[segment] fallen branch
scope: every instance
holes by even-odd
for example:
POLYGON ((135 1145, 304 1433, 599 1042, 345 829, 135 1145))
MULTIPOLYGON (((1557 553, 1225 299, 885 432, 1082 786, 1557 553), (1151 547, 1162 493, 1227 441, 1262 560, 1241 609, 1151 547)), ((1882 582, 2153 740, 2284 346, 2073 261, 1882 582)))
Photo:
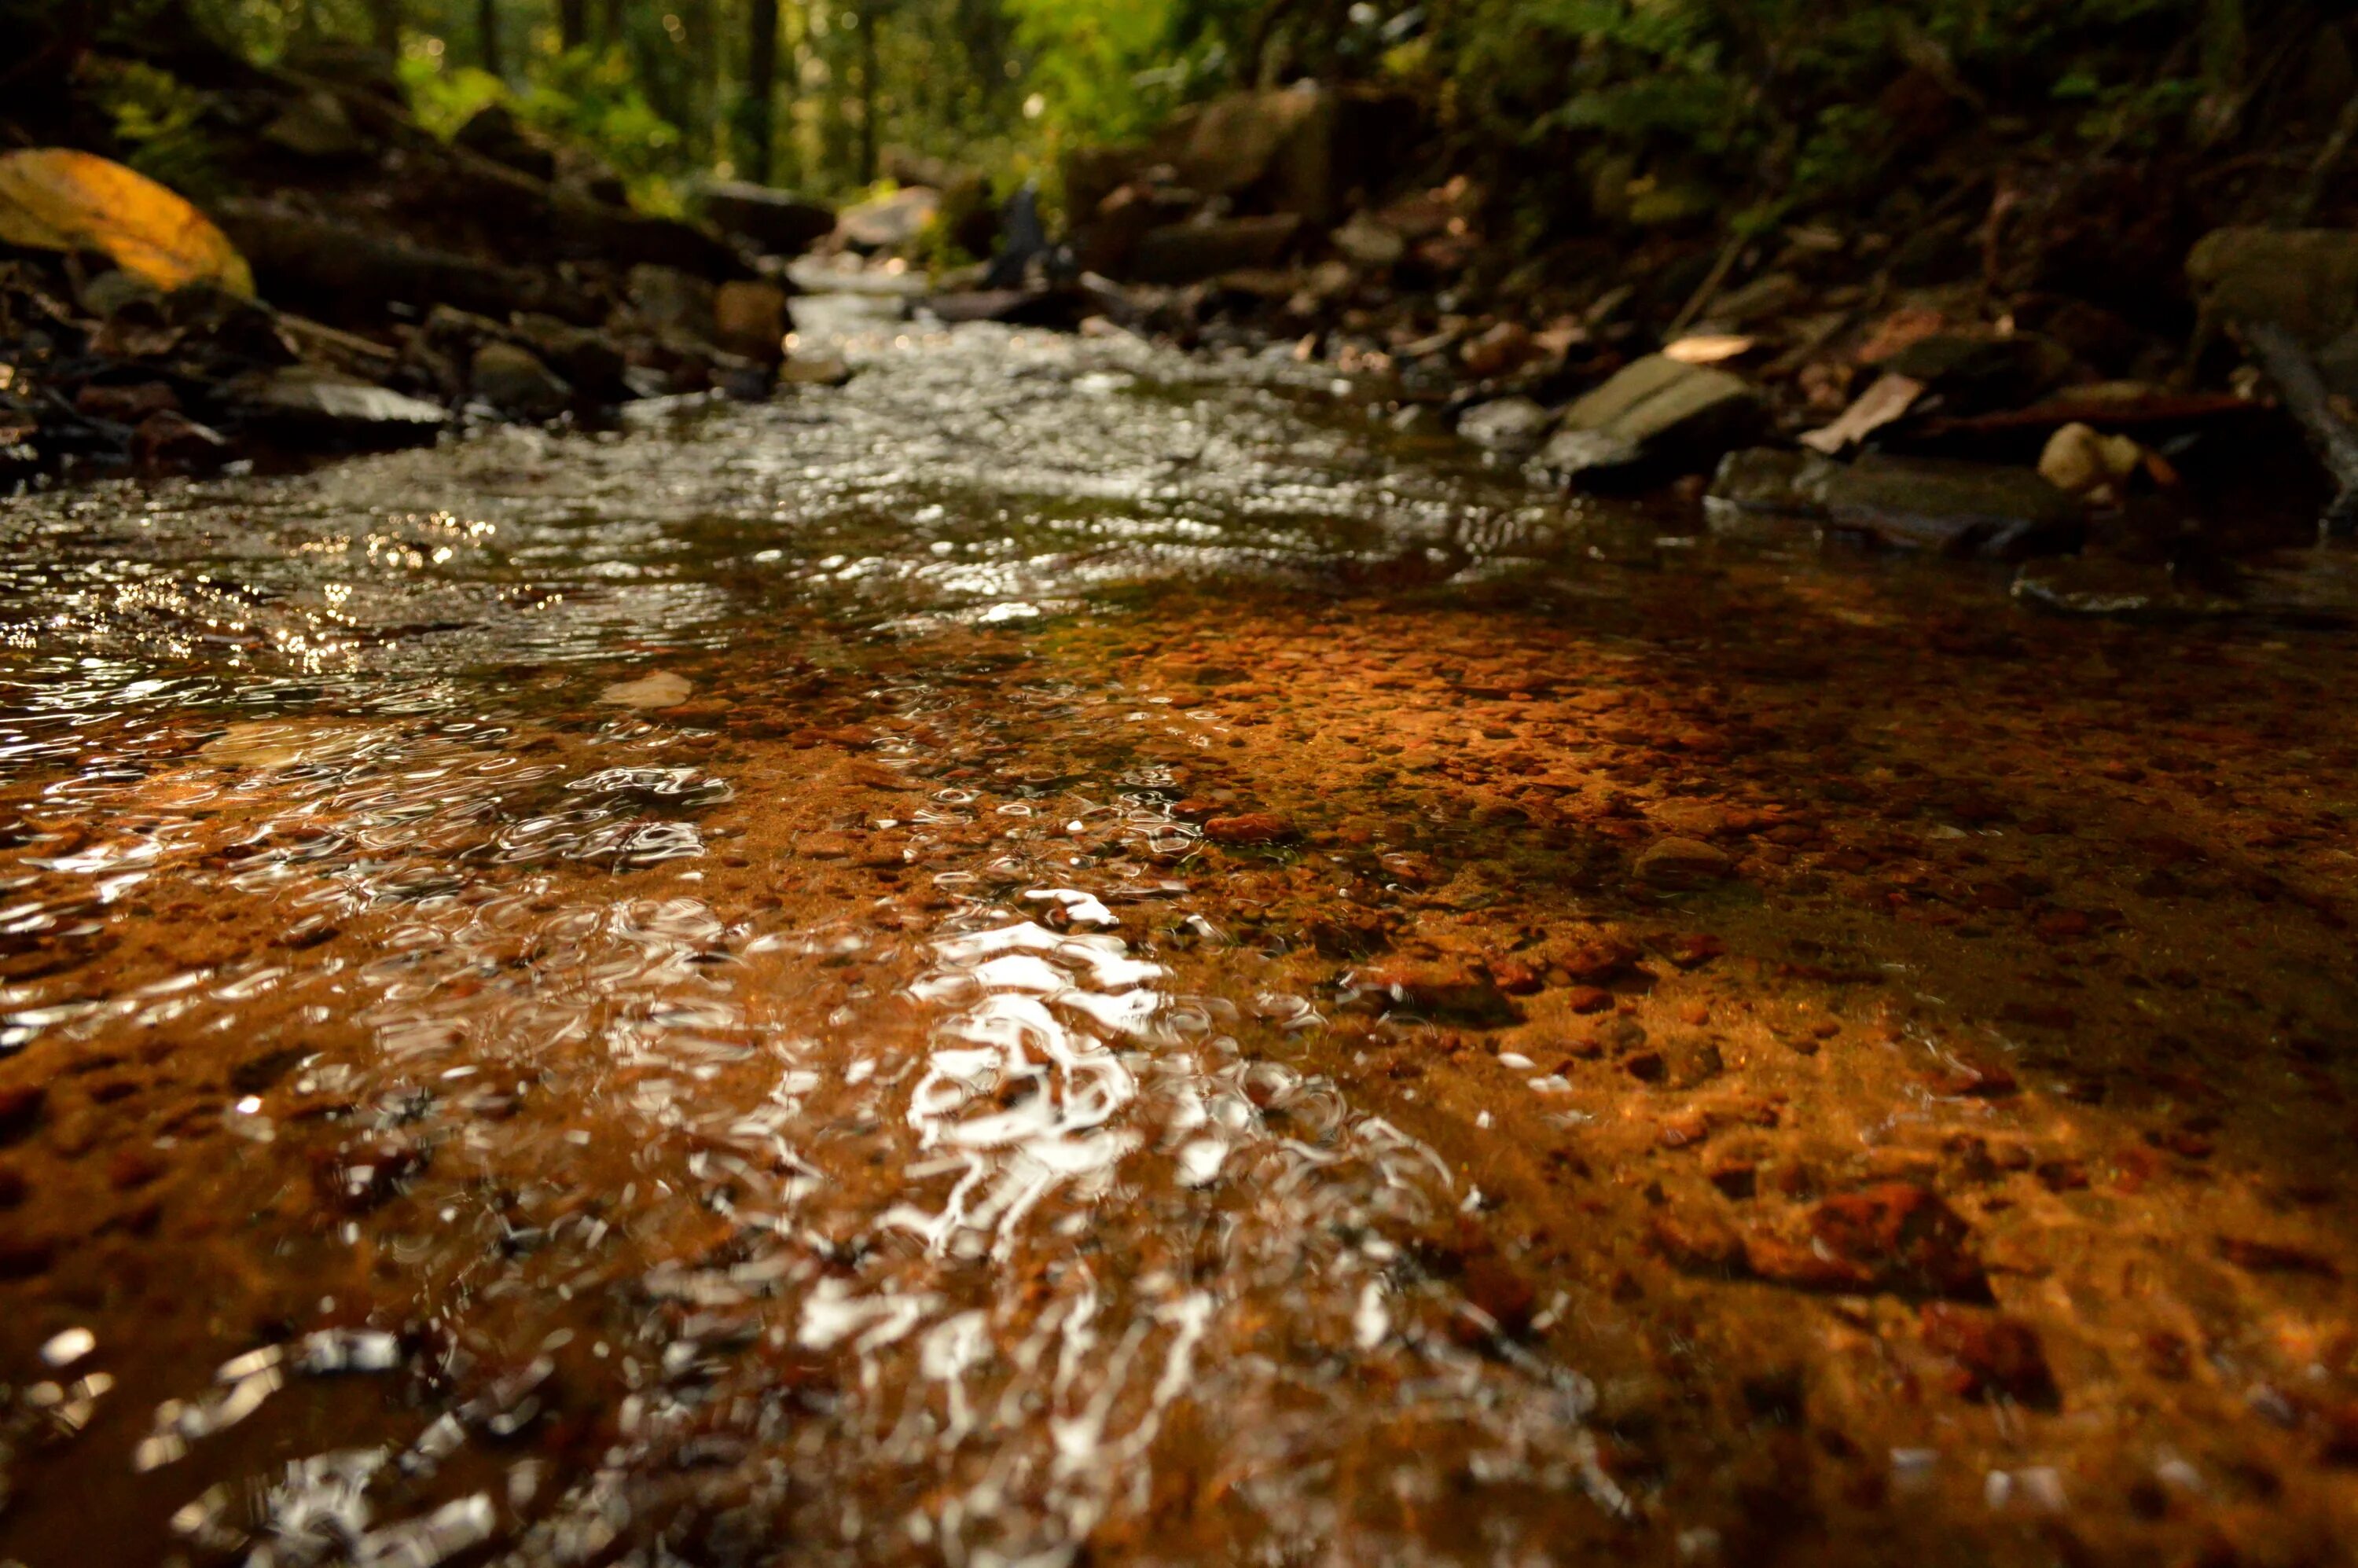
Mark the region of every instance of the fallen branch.
POLYGON ((2288 412, 2300 424, 2337 488, 2337 494, 2320 522, 2322 535, 2358 530, 2358 434, 2339 415, 2315 363, 2292 333, 2271 322, 2252 322, 2244 327, 2244 338, 2258 363, 2277 387, 2288 412))

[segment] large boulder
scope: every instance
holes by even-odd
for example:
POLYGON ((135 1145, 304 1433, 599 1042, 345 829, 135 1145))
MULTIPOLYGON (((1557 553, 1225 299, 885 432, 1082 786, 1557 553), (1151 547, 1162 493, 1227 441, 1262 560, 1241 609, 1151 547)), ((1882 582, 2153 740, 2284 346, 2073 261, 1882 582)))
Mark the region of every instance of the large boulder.
POLYGON ((557 173, 555 148, 525 130, 505 104, 494 103, 475 113, 452 138, 453 144, 540 180, 553 180, 557 173))
POLYGON ((2280 325, 2313 347, 2329 343, 2358 324, 2358 232, 2322 230, 2293 231, 2234 228, 2212 231, 2194 247, 2187 261, 2187 275, 2206 314, 2222 320, 2264 320, 2280 325))
POLYGON ((1179 183, 1206 197, 1228 196, 1245 205, 1296 214, 1323 227, 1338 216, 1340 192, 1336 189, 1336 101, 1332 93, 1307 82, 1284 89, 1233 93, 1175 116, 1156 147, 1175 169, 1179 183))
POLYGON ((833 208, 784 190, 743 181, 715 181, 702 188, 702 208, 707 218, 724 232, 737 236, 764 254, 785 256, 798 255, 835 231, 838 219, 833 208))
POLYGON ((1176 285, 1203 281, 1226 273, 1271 266, 1280 258, 1301 228, 1303 220, 1293 212, 1270 216, 1218 219, 1165 225, 1150 231, 1139 240, 1130 260, 1130 274, 1141 282, 1176 285))
POLYGON ((1572 405, 1541 455, 1543 465, 1574 479, 1617 469, 1707 467, 1757 428, 1763 416, 1760 399, 1748 384, 1732 373, 1655 355, 1635 362, 1572 405))

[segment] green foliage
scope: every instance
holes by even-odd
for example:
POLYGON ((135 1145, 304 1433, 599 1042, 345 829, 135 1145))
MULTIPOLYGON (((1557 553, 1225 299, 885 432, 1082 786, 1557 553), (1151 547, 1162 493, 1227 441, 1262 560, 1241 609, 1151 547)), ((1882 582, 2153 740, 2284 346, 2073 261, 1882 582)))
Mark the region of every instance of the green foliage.
POLYGON ((1015 21, 1015 41, 1032 59, 1027 82, 1037 97, 1030 113, 1052 136, 1118 143, 1141 135, 1188 97, 1198 83, 1217 80, 1226 53, 1217 38, 1187 35, 1192 9, 1181 0, 1006 0, 1006 9, 1015 21))
POLYGON ((168 72, 136 60, 114 61, 92 74, 93 97, 111 118, 113 132, 129 167, 194 200, 220 194, 225 189, 215 149, 203 124, 208 105, 205 97, 168 72))
POLYGON ((622 50, 579 48, 537 60, 528 83, 520 90, 474 66, 444 69, 438 50, 412 49, 401 62, 400 75, 420 124, 448 140, 485 107, 504 103, 520 123, 548 137, 591 152, 622 176, 635 204, 648 211, 671 213, 682 209, 677 179, 684 171, 681 132, 654 110, 636 81, 632 63, 622 50))

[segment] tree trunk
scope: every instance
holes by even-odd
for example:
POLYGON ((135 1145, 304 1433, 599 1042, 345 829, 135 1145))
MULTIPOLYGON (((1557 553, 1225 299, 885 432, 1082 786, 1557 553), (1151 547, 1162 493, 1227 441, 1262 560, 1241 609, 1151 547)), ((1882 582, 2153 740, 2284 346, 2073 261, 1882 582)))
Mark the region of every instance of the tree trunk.
POLYGON ((398 59, 401 44, 402 8, 400 0, 369 0, 369 9, 374 47, 381 52, 398 59))
POLYGON ((601 0, 600 31, 600 42, 606 49, 619 47, 624 43, 624 0, 601 0))
POLYGON ((779 30, 779 0, 750 0, 742 121, 740 153, 743 177, 757 183, 768 184, 772 175, 779 30))
POLYGON ((568 50, 582 47, 588 42, 588 0, 558 0, 557 16, 561 46, 568 50))
POLYGON ((878 111, 880 63, 880 48, 877 35, 880 8, 872 4, 863 9, 859 25, 859 43, 861 65, 860 178, 863 185, 872 185, 879 177, 879 137, 878 111))
POLYGON ((497 0, 475 0, 480 64, 483 70, 493 76, 504 78, 501 45, 497 0))

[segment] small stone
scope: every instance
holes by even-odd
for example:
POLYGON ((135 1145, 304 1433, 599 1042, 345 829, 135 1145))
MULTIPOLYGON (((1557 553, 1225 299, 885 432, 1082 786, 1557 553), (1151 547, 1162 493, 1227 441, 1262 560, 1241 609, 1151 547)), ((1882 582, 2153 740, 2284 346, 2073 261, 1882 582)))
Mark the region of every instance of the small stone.
POLYGON ((1574 1014, 1589 1015, 1609 1011, 1614 1006, 1614 998, 1611 992, 1594 986, 1575 986, 1566 994, 1566 1004, 1574 1014))
POLYGON ((470 384, 473 395, 504 412, 530 417, 548 417, 564 411, 572 399, 572 388, 530 351, 508 342, 490 341, 477 348, 471 362, 470 384))
POLYGON ((644 710, 671 708, 686 702, 694 689, 691 682, 672 672, 657 672, 634 680, 610 685, 601 691, 599 700, 601 704, 644 710))
POLYGON ((1487 975, 1456 961, 1394 959, 1359 972, 1355 980, 1359 989, 1383 993, 1410 1011, 1431 1019, 1484 1026, 1502 1025, 1520 1021, 1520 1012, 1487 975))
POLYGON ((2060 1406, 2060 1394, 2036 1330, 2014 1318, 1934 1303, 1922 1307, 1921 1319, 1927 1346, 1948 1357, 1953 1365, 1952 1389, 1967 1398, 1982 1401, 1999 1395, 2031 1408, 2050 1411, 2060 1406))
POLYGON ((1232 845, 1270 845, 1294 837, 1294 828, 1283 819, 1269 813, 1244 813, 1236 815, 1212 817, 1203 824, 1204 836, 1216 842, 1232 845))
POLYGON ((1937 1195, 1914 1183, 1895 1182, 1827 1198, 1811 1214, 1810 1232, 1826 1252, 1857 1267, 1886 1290, 1977 1302, 1989 1300, 1989 1288, 1981 1265, 1970 1249, 1971 1229, 1937 1195))
POLYGON ((1527 996, 1536 993, 1542 989, 1543 981, 1540 972, 1528 963, 1519 959, 1508 958, 1492 963, 1490 967, 1492 977, 1501 990, 1511 996, 1527 996))
POLYGON ((1726 853, 1701 840, 1673 837, 1660 840, 1639 856, 1634 868, 1639 879, 1650 886, 1674 891, 1699 888, 1729 876, 1735 864, 1726 853))

